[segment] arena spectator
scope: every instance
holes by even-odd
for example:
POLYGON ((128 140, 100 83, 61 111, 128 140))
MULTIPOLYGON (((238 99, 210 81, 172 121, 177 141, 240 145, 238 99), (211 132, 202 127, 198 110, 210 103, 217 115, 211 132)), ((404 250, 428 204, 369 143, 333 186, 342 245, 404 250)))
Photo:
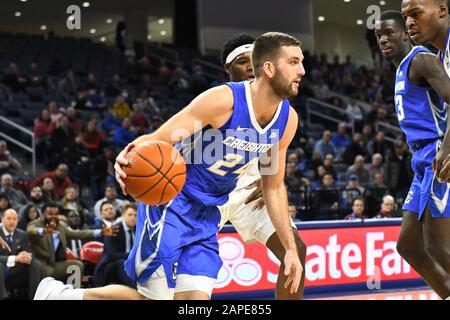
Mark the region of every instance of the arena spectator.
POLYGON ((122 122, 122 126, 121 127, 116 129, 114 135, 114 142, 115 146, 119 149, 123 149, 125 147, 136 138, 137 134, 137 132, 131 126, 131 122, 130 118, 126 117, 125 117, 122 122))
POLYGON ((6 173, 6 174, 1 175, 1 178, 0 193, 4 193, 8 198, 10 202, 12 207, 18 209, 22 206, 28 203, 28 199, 22 191, 18 190, 13 187, 13 179, 11 175, 6 173))
POLYGON ((368 144, 373 138, 374 140, 375 135, 373 131, 373 128, 371 124, 366 124, 368 123, 364 124, 362 131, 362 140, 365 148, 368 144))
POLYGON ((344 221, 345 220, 367 219, 367 218, 364 214, 365 204, 364 199, 361 197, 357 197, 353 199, 352 204, 352 213, 351 213, 344 217, 344 221))
POLYGON ((39 283, 41 270, 40 266, 31 252, 26 232, 17 228, 18 220, 17 212, 13 209, 8 209, 4 215, 0 229, 0 237, 7 242, 12 251, 10 252, 0 247, 0 299, 4 298, 6 294, 6 290, 12 295, 22 299, 31 299, 33 298, 39 283))
POLYGON ((1 222, 3 215, 5 211, 11 208, 11 205, 9 200, 6 194, 2 193, 0 193, 0 222, 1 222))
POLYGON ((375 172, 375 173, 372 178, 374 179, 368 184, 368 188, 375 189, 385 189, 387 190, 388 188, 384 181, 384 173, 380 172, 375 172))
POLYGON ((120 96, 117 96, 115 102, 113 106, 115 113, 116 116, 122 119, 129 116, 131 114, 132 110, 128 103, 126 102, 124 97, 122 95, 118 95, 120 96))
POLYGON ((50 101, 48 104, 47 108, 49 111, 50 117, 52 122, 56 124, 58 124, 60 119, 63 115, 60 111, 58 104, 56 101, 50 101))
MULTIPOLYGON (((31 183, 31 187, 41 184, 47 177, 51 179, 53 183, 56 196, 60 199, 64 196, 64 189, 71 185, 72 185, 72 181, 67 175, 68 169, 66 164, 60 163, 54 171, 47 172, 43 173, 39 176, 31 183)), ((48 190, 44 184, 43 188, 46 192, 48 190)))
POLYGON ((116 155, 116 150, 112 147, 109 146, 103 149, 103 154, 97 156, 92 159, 91 174, 91 188, 92 194, 94 199, 98 199, 104 196, 104 189, 107 184, 112 184, 116 183, 115 176, 114 166, 116 155))
POLYGON ((98 228, 109 227, 113 225, 117 217, 117 212, 116 212, 112 203, 106 200, 106 201, 102 202, 100 206, 100 219, 96 218, 95 223, 92 227, 94 228, 98 228))
POLYGON ((42 182, 41 188, 42 190, 43 198, 43 202, 45 203, 58 201, 60 199, 57 195, 55 191, 55 186, 53 180, 49 177, 45 177, 42 182))
POLYGON ((395 145, 394 150, 387 158, 385 165, 384 171, 385 175, 385 181, 388 187, 390 192, 397 200, 397 201, 401 201, 405 199, 409 189, 413 176, 413 174, 410 163, 411 163, 411 156, 409 152, 405 151, 405 144, 402 142, 397 142, 395 145))
POLYGON ((361 184, 364 185, 369 182, 370 178, 370 176, 369 172, 364 166, 364 158, 361 154, 355 157, 355 159, 354 164, 348 168, 347 173, 349 176, 353 174, 357 175, 361 184))
POLYGON ((100 207, 103 202, 108 201, 112 204, 116 212, 121 212, 121 207, 126 203, 122 200, 117 198, 117 193, 116 189, 114 185, 107 185, 104 192, 104 197, 96 202, 94 206, 94 213, 96 217, 100 219, 101 217, 100 207))
POLYGON ((337 179, 337 173, 336 169, 334 165, 334 158, 332 154, 327 154, 324 159, 323 162, 323 166, 326 172, 327 172, 332 174, 334 179, 337 179))
POLYGON ((20 209, 19 216, 18 228, 25 231, 27 228, 28 223, 39 218, 40 216, 40 209, 36 206, 32 204, 28 204, 24 206, 20 209))
POLYGON ((338 124, 338 128, 337 132, 334 133, 332 138, 332 142, 336 149, 338 153, 342 156, 346 148, 350 145, 351 141, 347 133, 347 124, 344 122, 342 122, 338 124))
POLYGON ((383 157, 381 154, 377 153, 376 153, 372 155, 372 161, 368 168, 370 175, 371 178, 373 178, 376 173, 379 173, 384 174, 383 157))
POLYGON ((66 116, 61 116, 59 119, 57 128, 53 132, 50 138, 49 153, 49 162, 46 167, 51 167, 60 162, 65 162, 67 157, 68 147, 73 143, 74 139, 74 135, 69 125, 68 120, 66 116))
POLYGON ((317 142, 314 147, 314 151, 316 151, 320 152, 322 160, 323 159, 324 159, 327 154, 329 154, 333 155, 333 158, 336 154, 336 148, 331 140, 332 136, 331 132, 329 130, 325 130, 323 134, 322 139, 317 142))
POLYGON ((378 153, 382 155, 384 158, 388 154, 389 148, 386 141, 385 140, 385 136, 384 132, 380 131, 376 134, 375 138, 370 141, 369 142, 367 146, 368 156, 371 157, 375 154, 378 153))
POLYGON ((0 140, 0 175, 4 174, 5 173, 15 174, 16 173, 22 169, 22 165, 16 158, 12 156, 10 151, 8 149, 6 141, 2 140, 0 140))
POLYGON ((74 77, 73 71, 68 69, 65 73, 64 78, 59 81, 58 84, 58 91, 59 97, 63 99, 65 102, 69 102, 76 94, 76 83, 74 77))
POLYGON ((82 130, 83 125, 82 121, 79 120, 77 116, 77 112, 75 108, 73 107, 68 107, 66 111, 66 115, 68 120, 69 127, 74 134, 74 135, 78 135, 82 130))
POLYGON ((126 274, 123 266, 125 261, 133 246, 136 223, 137 209, 137 205, 133 203, 125 206, 122 211, 122 222, 117 223, 118 229, 118 234, 114 237, 105 238, 104 243, 104 249, 102 257, 95 269, 93 281, 94 285, 101 286, 112 283, 126 285, 133 288, 136 288, 136 283, 129 278, 126 274))
POLYGON ((62 208, 66 210, 66 212, 73 211, 77 211, 80 215, 81 220, 83 224, 89 220, 88 211, 88 210, 84 204, 79 200, 79 190, 73 185, 67 187, 64 191, 64 195, 61 201, 61 204, 62 208))
POLYGON ((37 186, 32 187, 30 191, 30 200, 28 203, 28 205, 33 205, 37 207, 40 213, 40 211, 45 201, 42 189, 39 185, 35 185, 37 186))
POLYGON ((101 122, 101 129, 109 136, 113 135, 116 129, 120 127, 121 127, 122 121, 116 114, 114 107, 109 107, 108 109, 108 113, 104 116, 101 122))
POLYGON ((360 185, 359 177, 355 174, 353 174, 349 176, 348 183, 345 189, 342 193, 342 199, 344 208, 345 207, 349 207, 352 202, 354 198, 363 196, 365 191, 365 188, 360 185))
POLYGON ((385 197, 384 195, 381 205, 381 209, 380 211, 376 216, 377 219, 388 218, 390 218, 394 216, 394 212, 396 208, 395 199, 390 195, 386 195, 385 197))
POLYGON ((29 69, 27 73, 27 81, 29 86, 40 87, 44 88, 43 89, 47 87, 46 78, 44 74, 40 71, 36 63, 34 61, 32 64, 31 62, 29 69))
POLYGON ((108 84, 105 89, 105 96, 108 97, 115 97, 121 94, 122 90, 121 81, 119 74, 114 74, 111 80, 108 84))
POLYGON ((39 116, 35 121, 34 132, 37 146, 50 139, 51 136, 53 132, 56 127, 56 124, 51 121, 49 110, 45 108, 41 112, 39 116))
POLYGON ((363 144, 362 137, 361 133, 356 132, 353 136, 353 138, 352 143, 348 146, 344 152, 343 157, 343 162, 349 165, 353 164, 355 157, 359 155, 365 156, 366 152, 363 144))
POLYGON ((334 188, 334 180, 332 174, 325 174, 322 180, 322 186, 317 190, 313 194, 313 209, 316 215, 317 220, 330 219, 335 219, 339 211, 340 207, 339 205, 341 201, 340 196, 338 190, 334 188))
POLYGON ((66 254, 67 242, 67 238, 78 239, 85 239, 103 236, 113 236, 117 231, 113 228, 106 228, 94 230, 88 230, 78 231, 70 230, 65 223, 59 222, 58 218, 59 210, 57 205, 53 203, 49 203, 44 206, 41 218, 28 223, 27 232, 30 242, 33 255, 40 263, 42 268, 42 277, 46 277, 50 276, 64 282, 69 275, 67 271, 70 266, 75 266, 81 273, 81 277, 83 274, 84 266, 79 260, 67 260, 66 254))
POLYGON ((6 71, 6 73, 3 79, 3 83, 7 86, 15 93, 17 93, 21 91, 24 91, 28 83, 27 79, 22 74, 20 70, 15 63, 10 63, 6 71))
POLYGON ((90 153, 91 156, 97 155, 101 152, 104 145, 104 134, 96 128, 97 120, 95 119, 91 119, 88 123, 86 127, 85 131, 83 135, 83 143, 85 147, 90 153))
MULTIPOLYGON (((69 229, 75 231, 77 231, 86 230, 83 225, 79 212, 75 210, 70 210, 65 214, 67 217, 67 224, 69 229)), ((86 240, 76 239, 69 236, 67 238, 67 245, 68 247, 77 258, 80 259, 80 255, 82 248, 83 245, 86 240)))
POLYGON ((361 123, 362 123, 364 114, 362 108, 356 103, 354 99, 350 99, 347 104, 346 110, 347 114, 347 119, 351 124, 354 120, 356 128, 360 127, 361 123))
MULTIPOLYGON (((315 190, 320 188, 322 186, 323 178, 327 172, 324 166, 323 165, 319 165, 321 166, 318 166, 314 174, 314 179, 311 184, 311 190, 315 190)), ((331 172, 330 174, 333 176, 333 180, 334 178, 334 177, 331 172)))

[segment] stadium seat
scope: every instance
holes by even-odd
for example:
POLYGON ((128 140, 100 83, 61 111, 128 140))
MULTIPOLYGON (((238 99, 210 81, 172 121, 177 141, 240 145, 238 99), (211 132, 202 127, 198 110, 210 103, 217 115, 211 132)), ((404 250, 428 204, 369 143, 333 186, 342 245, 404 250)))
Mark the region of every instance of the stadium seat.
POLYGON ((103 249, 104 247, 103 243, 96 241, 91 241, 86 243, 82 246, 82 250, 80 252, 80 260, 95 264, 97 264, 99 261, 103 253, 103 249))

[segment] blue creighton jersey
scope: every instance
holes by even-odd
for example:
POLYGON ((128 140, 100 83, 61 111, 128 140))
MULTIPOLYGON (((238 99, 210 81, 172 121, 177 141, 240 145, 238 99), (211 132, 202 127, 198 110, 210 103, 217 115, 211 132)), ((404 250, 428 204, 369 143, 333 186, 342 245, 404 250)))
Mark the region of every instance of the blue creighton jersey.
POLYGON ((446 129, 446 121, 447 117, 446 106, 434 90, 430 87, 420 87, 416 86, 409 81, 408 74, 411 62, 416 54, 423 52, 428 54, 432 54, 428 49, 422 46, 416 46, 410 52, 402 61, 399 66, 396 73, 395 96, 395 105, 398 117, 400 127, 406 135, 406 139, 413 151, 430 142, 444 136, 446 129))
POLYGON ((439 56, 441 63, 444 67, 446 71, 450 78, 450 34, 450 29, 449 27, 447 34, 445 42, 446 43, 445 48, 445 52, 439 51, 439 56))
POLYGON ((264 154, 280 141, 284 133, 289 117, 290 105, 288 100, 283 100, 279 105, 271 121, 265 128, 261 128, 257 121, 254 113, 250 91, 250 81, 245 81, 237 83, 226 83, 233 90, 234 104, 232 116, 221 128, 215 129, 208 127, 181 142, 177 147, 182 147, 182 152, 187 164, 187 177, 183 192, 192 198, 205 205, 222 205, 227 202, 229 193, 236 187, 237 178, 247 170, 249 163, 264 154))

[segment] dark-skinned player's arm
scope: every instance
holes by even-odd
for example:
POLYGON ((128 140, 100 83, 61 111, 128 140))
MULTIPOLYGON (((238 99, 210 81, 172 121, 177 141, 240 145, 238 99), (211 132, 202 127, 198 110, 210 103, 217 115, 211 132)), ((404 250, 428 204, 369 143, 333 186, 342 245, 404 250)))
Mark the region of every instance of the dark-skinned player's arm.
POLYGON ((288 278, 285 284, 285 287, 291 286, 291 293, 297 292, 300 283, 303 267, 299 259, 295 240, 288 212, 288 200, 287 191, 284 182, 286 157, 287 149, 293 138, 297 129, 298 120, 298 116, 294 109, 290 108, 289 118, 285 132, 280 142, 270 150, 273 150, 269 156, 271 169, 271 172, 265 172, 268 166, 267 161, 261 161, 260 165, 262 177, 262 188, 264 200, 271 220, 277 232, 286 251, 284 261, 285 269, 285 273, 288 278))
POLYGON ((222 85, 208 90, 198 96, 186 107, 172 117, 153 133, 139 137, 132 142, 119 153, 114 166, 116 174, 116 179, 120 186, 124 194, 126 194, 125 185, 123 181, 126 177, 126 173, 122 170, 122 166, 128 166, 128 161, 125 155, 136 145, 145 141, 163 141, 173 145, 178 142, 200 130, 205 126, 210 125, 215 128, 219 127, 228 120, 232 112, 234 100, 231 88, 226 85, 222 85))
MULTIPOLYGON (((446 103, 448 108, 450 104, 450 79, 441 63, 436 55, 428 53, 419 53, 413 59, 410 71, 410 75, 413 76, 423 78, 446 103)), ((450 110, 449 108, 447 111, 447 123, 446 130, 442 145, 433 162, 432 166, 437 178, 441 182, 450 181, 450 135, 449 131, 450 127, 450 117, 448 114, 450 110)))

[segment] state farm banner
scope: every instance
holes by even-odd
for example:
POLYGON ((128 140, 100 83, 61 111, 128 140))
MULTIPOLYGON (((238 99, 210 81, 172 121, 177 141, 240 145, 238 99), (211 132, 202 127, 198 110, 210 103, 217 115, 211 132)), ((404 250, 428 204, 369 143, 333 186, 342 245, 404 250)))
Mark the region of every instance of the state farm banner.
MULTIPOLYGON (((306 271, 306 279, 305 286, 310 287, 364 283, 375 284, 385 281, 396 280, 419 279, 420 277, 397 252, 396 243, 400 228, 399 224, 389 226, 341 227, 333 228, 300 230, 300 235, 307 246, 306 271)), ((219 233, 220 253, 224 263, 215 286, 214 293, 221 293, 266 290, 274 289, 278 274, 279 262, 275 256, 260 243, 244 244, 237 233, 219 233)))

